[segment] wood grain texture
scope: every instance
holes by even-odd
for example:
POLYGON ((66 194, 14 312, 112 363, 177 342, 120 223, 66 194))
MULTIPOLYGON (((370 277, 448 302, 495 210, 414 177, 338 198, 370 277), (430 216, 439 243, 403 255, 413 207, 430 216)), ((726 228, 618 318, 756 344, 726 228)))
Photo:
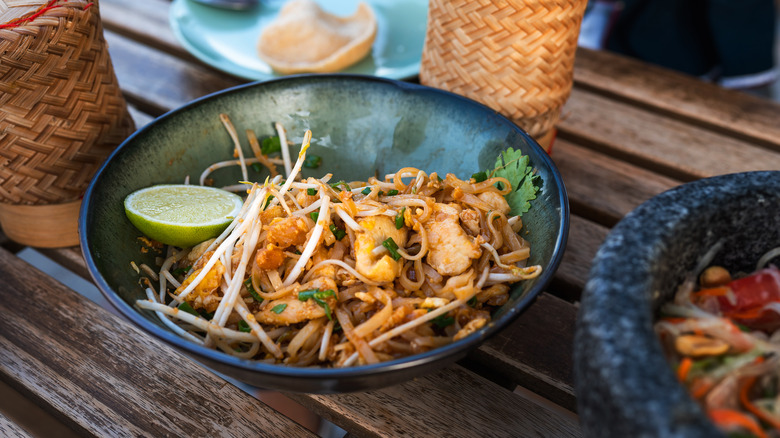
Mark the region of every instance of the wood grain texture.
POLYGON ((578 425, 505 389, 501 388, 461 367, 453 366, 429 375, 424 379, 417 379, 385 389, 360 393, 303 396, 294 394, 289 396, 305 406, 309 407, 349 431, 351 435, 363 437, 397 436, 496 437, 581 437, 578 425))
POLYGON ((155 50, 150 47, 112 32, 106 32, 105 36, 114 65, 119 83, 128 101, 139 109, 155 117, 195 99, 245 82, 223 73, 219 73, 202 64, 195 64, 164 52, 155 50))
POLYGON ((0 412, 0 436, 7 438, 32 438, 33 436, 24 429, 18 425, 12 420, 0 412))
POLYGON ((756 170, 780 169, 780 154, 764 147, 679 120, 633 105, 590 92, 575 88, 563 111, 563 115, 558 126, 560 138, 584 145, 632 164, 684 181, 733 172, 756 170))
POLYGON ((629 212, 648 199, 681 183, 680 181, 660 175, 643 168, 635 166, 605 154, 578 145, 565 139, 558 139, 555 145, 554 160, 562 175, 568 193, 572 213, 587 218, 610 228, 629 212))
POLYGON ((4 280, 0 311, 4 316, 0 321, 0 378, 60 418, 74 429, 87 436, 278 436, 315 436, 313 434, 177 352, 153 339, 46 276, 0 248, 0 275, 4 280))
POLYGON ((712 85, 694 77, 611 53, 579 48, 575 61, 574 88, 590 90, 614 100, 623 100, 634 106, 649 108, 664 115, 684 122, 690 125, 696 125, 775 150, 780 152, 780 103, 712 85))
POLYGON ((573 377, 573 336, 577 310, 574 305, 549 294, 544 293, 511 325, 481 345, 476 351, 471 354, 470 358, 488 369, 494 370, 508 377, 517 384, 538 394, 569 410, 576 410, 573 377))

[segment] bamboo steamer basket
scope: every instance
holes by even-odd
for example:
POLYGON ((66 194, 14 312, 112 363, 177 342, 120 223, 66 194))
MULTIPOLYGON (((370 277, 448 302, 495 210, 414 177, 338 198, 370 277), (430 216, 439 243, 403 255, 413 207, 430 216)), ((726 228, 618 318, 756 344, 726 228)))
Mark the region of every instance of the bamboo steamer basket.
POLYGON ((135 129, 118 84, 104 38, 97 1, 69 0, 0 0, 0 226, 7 237, 21 244, 38 247, 62 247, 78 245, 78 217, 81 198, 91 178, 111 151, 135 129))
POLYGON ((583 0, 430 0, 426 36, 421 63, 420 80, 422 84, 450 91, 479 101, 506 116, 536 139, 549 154, 562 107, 568 98, 572 86, 574 61, 580 26, 587 2, 583 0))

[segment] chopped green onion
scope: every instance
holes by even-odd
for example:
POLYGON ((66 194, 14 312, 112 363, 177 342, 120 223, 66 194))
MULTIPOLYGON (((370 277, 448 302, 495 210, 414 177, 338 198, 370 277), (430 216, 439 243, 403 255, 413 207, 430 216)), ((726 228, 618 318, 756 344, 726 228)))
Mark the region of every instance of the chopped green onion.
POLYGON ((265 155, 281 151, 281 144, 280 139, 277 135, 272 137, 268 137, 263 139, 261 146, 261 152, 265 155))
POLYGON ((384 191, 379 190, 381 191, 378 192, 378 196, 383 196, 385 195, 384 191))
POLYGON ((251 278, 247 278, 244 283, 245 286, 250 295, 259 303, 262 303, 264 299, 260 296, 254 288, 252 284, 251 278))
POLYGON ((324 301, 324 298, 331 296, 335 296, 335 292, 331 289, 326 290, 322 291, 318 289, 309 289, 298 293, 298 299, 301 301, 305 301, 309 299, 312 299, 325 310, 327 318, 330 320, 332 320, 331 310, 327 302, 324 301))
POLYGON ((298 293, 298 299, 301 301, 305 301, 312 298, 321 298, 319 299, 325 298, 329 296, 335 296, 335 292, 331 289, 329 289, 322 291, 318 289, 308 289, 298 293))
POLYGON ((395 189, 392 189, 388 191, 387 195, 390 196, 398 195, 399 191, 395 189))
POLYGON ((330 231, 334 234, 334 237, 338 240, 342 240, 346 235, 346 231, 343 229, 336 227, 332 222, 329 226, 330 231))
POLYGON ((285 302, 285 304, 279 304, 275 306, 271 309, 271 311, 277 314, 279 314, 283 312, 287 307, 288 306, 285 302))
POLYGON ((384 241, 382 242, 382 246, 386 248, 394 260, 397 261, 401 258, 401 255, 397 252, 398 248, 397 243, 391 238, 393 237, 389 237, 384 241))
POLYGON ((178 309, 187 313, 191 314, 195 316, 202 316, 187 302, 185 301, 180 304, 179 303, 178 309))
POLYGON ((351 188, 346 181, 342 180, 335 183, 331 184, 331 187, 338 192, 339 191, 351 191, 351 188))
POLYGON ((478 303, 476 295, 467 301, 467 305, 468 305, 471 307, 475 307, 477 304, 478 303))
POLYGON ((476 183, 479 183, 484 181, 487 180, 487 173, 483 171, 472 174, 471 178, 474 179, 476 183))
POLYGON ((180 276, 184 275, 190 270, 191 266, 186 266, 188 267, 181 267, 171 271, 171 274, 175 276, 180 276))
POLYGON ((321 157, 317 155, 307 155, 303 163, 303 167, 308 168, 318 168, 320 165, 322 161, 321 157))
POLYGON ((364 195, 369 195, 371 192, 371 187, 367 187, 363 189, 361 193, 364 195))
POLYGON ((247 322, 243 320, 240 320, 238 324, 238 330, 241 332, 247 332, 247 333, 251 332, 252 329, 251 328, 247 322))
POLYGON ((431 320, 431 322, 439 328, 444 328, 450 325, 454 324, 456 318, 443 314, 431 320))
POLYGON ((318 191, 317 189, 313 188, 308 188, 307 191, 307 195, 312 196, 313 196, 317 195, 318 191))
POLYGON ((318 221, 318 217, 319 213, 318 211, 314 211, 309 214, 309 215, 314 222, 316 222, 318 221))
POLYGON ((395 219, 395 225, 396 229, 401 229, 404 225, 404 213, 406 209, 405 205, 396 216, 395 219))

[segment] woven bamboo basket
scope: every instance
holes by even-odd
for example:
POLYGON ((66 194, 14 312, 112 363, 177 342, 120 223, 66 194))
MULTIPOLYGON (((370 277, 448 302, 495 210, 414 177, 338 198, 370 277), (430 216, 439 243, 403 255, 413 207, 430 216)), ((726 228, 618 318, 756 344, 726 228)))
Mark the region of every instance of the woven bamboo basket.
POLYGON ((481 102, 511 119, 532 136, 549 152, 560 112, 571 91, 574 61, 580 25, 587 1, 581 0, 430 0, 426 37, 421 63, 420 80, 422 84, 454 92, 481 102))
POLYGON ((61 247, 78 245, 77 225, 80 200, 91 178, 110 152, 135 129, 119 87, 104 39, 97 1, 69 0, 0 0, 0 225, 7 237, 22 244, 40 247, 61 247))

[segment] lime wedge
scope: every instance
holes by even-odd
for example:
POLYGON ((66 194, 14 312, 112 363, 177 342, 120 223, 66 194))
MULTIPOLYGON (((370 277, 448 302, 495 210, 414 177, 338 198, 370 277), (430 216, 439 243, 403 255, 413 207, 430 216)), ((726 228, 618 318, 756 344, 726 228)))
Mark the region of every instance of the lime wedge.
POLYGON ((190 247, 219 235, 231 222, 240 211, 243 201, 239 195, 216 188, 191 185, 156 185, 133 192, 125 198, 124 204, 126 215, 132 224, 147 237, 169 245, 180 247, 190 247))

